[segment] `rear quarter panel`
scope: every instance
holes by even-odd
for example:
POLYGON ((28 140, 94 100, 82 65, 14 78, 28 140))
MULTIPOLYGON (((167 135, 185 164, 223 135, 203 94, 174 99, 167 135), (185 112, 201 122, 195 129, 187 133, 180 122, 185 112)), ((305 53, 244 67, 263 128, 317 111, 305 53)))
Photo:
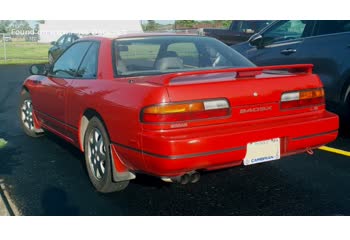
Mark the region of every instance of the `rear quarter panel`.
POLYGON ((121 79, 115 80, 111 79, 109 80, 98 80, 93 82, 75 81, 74 86, 76 93, 71 95, 69 101, 72 103, 70 111, 71 113, 70 124, 79 129, 81 120, 85 111, 91 109, 99 113, 103 120, 110 136, 112 142, 136 149, 141 149, 141 144, 139 136, 142 130, 139 118, 141 109, 146 105, 150 105, 164 101, 168 101, 166 89, 155 85, 147 84, 129 83, 128 79, 121 79))

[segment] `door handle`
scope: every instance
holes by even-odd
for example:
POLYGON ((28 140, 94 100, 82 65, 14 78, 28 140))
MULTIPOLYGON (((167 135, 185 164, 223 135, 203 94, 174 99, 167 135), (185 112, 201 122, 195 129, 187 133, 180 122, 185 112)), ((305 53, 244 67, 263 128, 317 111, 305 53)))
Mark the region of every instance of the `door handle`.
POLYGON ((295 53, 296 53, 297 50, 296 49, 292 49, 288 48, 290 49, 285 49, 280 52, 281 54, 288 55, 295 53))

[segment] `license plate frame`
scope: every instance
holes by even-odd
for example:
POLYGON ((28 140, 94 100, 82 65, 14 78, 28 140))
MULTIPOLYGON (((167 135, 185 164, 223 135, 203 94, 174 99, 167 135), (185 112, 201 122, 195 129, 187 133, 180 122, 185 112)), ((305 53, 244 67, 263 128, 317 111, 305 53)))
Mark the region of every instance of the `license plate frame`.
POLYGON ((246 149, 246 154, 243 160, 243 164, 247 166, 247 165, 251 165, 270 161, 278 160, 280 159, 281 139, 282 138, 273 138, 271 139, 270 139, 248 143, 246 149))

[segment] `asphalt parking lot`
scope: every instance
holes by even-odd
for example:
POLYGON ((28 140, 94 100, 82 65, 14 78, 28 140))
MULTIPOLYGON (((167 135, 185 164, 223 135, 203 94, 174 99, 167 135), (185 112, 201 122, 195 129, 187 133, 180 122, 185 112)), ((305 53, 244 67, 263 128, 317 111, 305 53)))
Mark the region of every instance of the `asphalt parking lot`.
MULTIPOLYGON (((237 167, 203 174, 201 180, 197 184, 181 185, 164 183, 155 178, 141 175, 122 192, 103 195, 96 192, 90 183, 84 165, 84 156, 75 148, 57 137, 50 134, 38 139, 27 137, 20 128, 17 116, 17 108, 21 84, 28 74, 28 66, 0 66, 0 137, 9 142, 4 148, 0 149, 0 179, 5 186, 12 201, 16 206, 19 214, 26 215, 350 215, 350 157, 319 150, 315 151, 314 155, 301 154, 276 161, 247 167, 237 167)), ((328 146, 350 152, 350 138, 340 137, 328 146)))

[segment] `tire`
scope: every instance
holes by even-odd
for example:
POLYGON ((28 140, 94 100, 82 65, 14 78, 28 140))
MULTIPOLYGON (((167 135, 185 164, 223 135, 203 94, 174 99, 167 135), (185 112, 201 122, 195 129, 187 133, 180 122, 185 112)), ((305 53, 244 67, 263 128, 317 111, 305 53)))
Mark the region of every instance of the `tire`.
POLYGON ((29 136, 34 138, 39 137, 43 135, 43 132, 39 132, 37 131, 39 130, 34 128, 33 114, 32 102, 30 94, 25 90, 22 90, 21 95, 20 103, 18 109, 19 118, 20 120, 20 124, 25 133, 29 136))
POLYGON ((48 55, 48 61, 50 65, 52 65, 54 61, 54 60, 53 56, 51 52, 49 52, 48 55))
POLYGON ((124 190, 128 185, 130 181, 114 182, 112 180, 112 168, 110 150, 110 142, 108 134, 103 124, 100 119, 96 117, 92 117, 89 122, 84 138, 84 149, 86 166, 89 177, 91 182, 95 188, 98 192, 107 193, 112 192, 124 190))

